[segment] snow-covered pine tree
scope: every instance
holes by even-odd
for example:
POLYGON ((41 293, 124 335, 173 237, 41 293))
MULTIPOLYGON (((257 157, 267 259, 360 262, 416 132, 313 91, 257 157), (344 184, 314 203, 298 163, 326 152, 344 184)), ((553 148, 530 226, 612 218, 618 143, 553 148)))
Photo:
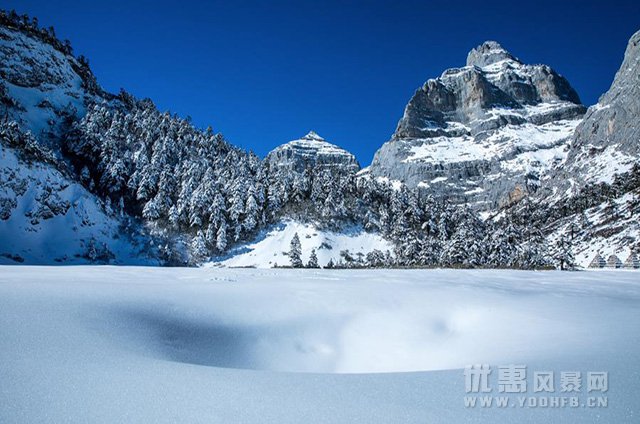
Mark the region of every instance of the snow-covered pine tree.
POLYGON ((301 257, 301 244, 297 231, 293 237, 290 244, 289 257, 291 266, 295 268, 302 268, 303 264, 301 257))
POLYGON ((385 264, 385 256, 383 252, 377 249, 375 249, 367 253, 366 258, 366 266, 371 267, 383 267, 385 264))
POLYGON ((558 267, 562 270, 572 270, 575 266, 575 261, 573 253, 572 244, 570 238, 563 234, 564 235, 560 236, 556 244, 556 249, 557 249, 555 257, 558 267))
POLYGON ((256 227, 258 223, 258 217, 259 213, 258 206, 255 196, 255 186, 250 186, 245 205, 244 212, 243 228, 249 232, 253 231, 256 227))
POLYGON ((217 236, 217 230, 213 221, 209 219, 209 222, 207 226, 205 234, 205 238, 207 245, 211 247, 211 248, 215 248, 216 244, 217 236))
POLYGON ((315 249, 312 249, 310 255, 309 260, 306 267, 309 268, 319 268, 318 260, 317 256, 316 251, 315 249))
POLYGON ((192 240, 190 248, 191 253, 192 261, 198 263, 204 260, 208 257, 209 252, 206 245, 206 240, 203 233, 200 229, 192 240))
POLYGON ((217 232, 216 241, 216 249, 221 252, 225 251, 227 247, 226 222, 223 219, 222 220, 217 232))

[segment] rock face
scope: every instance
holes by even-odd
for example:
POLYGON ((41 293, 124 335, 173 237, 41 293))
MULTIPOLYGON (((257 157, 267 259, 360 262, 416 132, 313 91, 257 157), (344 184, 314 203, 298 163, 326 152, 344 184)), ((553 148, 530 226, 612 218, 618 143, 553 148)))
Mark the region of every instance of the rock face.
POLYGON ((557 205, 561 208, 571 210, 570 206, 589 204, 588 208, 579 212, 564 212, 561 218, 554 222, 548 222, 547 228, 552 231, 548 238, 548 245, 554 246, 559 239, 577 229, 577 234, 572 241, 573 249, 577 262, 585 266, 592 262, 596 262, 611 255, 618 255, 623 258, 629 257, 640 245, 640 222, 637 217, 640 211, 637 185, 633 182, 638 178, 631 175, 618 180, 625 182, 625 186, 619 185, 604 198, 594 195, 598 183, 613 183, 615 174, 626 173, 632 170, 634 164, 640 164, 640 30, 631 37, 627 47, 623 62, 610 88, 599 100, 597 104, 589 108, 583 120, 578 126, 572 138, 565 160, 551 171, 541 190, 532 199, 544 207, 557 205))
POLYGON ((399 180, 411 186, 423 187, 438 196, 447 197, 456 202, 467 202, 478 209, 492 209, 510 200, 508 195, 514 191, 534 191, 543 173, 555 163, 564 159, 568 141, 585 111, 578 96, 566 79, 546 65, 525 65, 496 42, 488 41, 472 50, 468 55, 466 67, 446 70, 439 78, 428 80, 414 95, 408 104, 393 136, 376 154, 371 166, 372 175, 399 180))
POLYGON ((5 109, 9 118, 18 122, 23 130, 29 131, 37 137, 40 143, 50 144, 54 151, 58 150, 56 145, 65 124, 84 115, 87 101, 101 101, 112 97, 100 89, 87 64, 45 42, 18 30, 0 25, 0 110, 4 115, 5 109))
POLYGON ((566 161, 557 171, 554 180, 557 184, 559 194, 565 193, 567 188, 574 192, 587 183, 611 182, 614 174, 628 171, 635 163, 640 161, 640 30, 631 37, 627 47, 623 62, 610 88, 599 100, 597 104, 589 108, 583 120, 576 130, 574 140, 568 153, 566 161))
POLYGON ((114 96, 106 93, 98 86, 86 62, 23 29, 0 23, 0 119, 8 122, 0 122, 0 264, 119 263, 158 264, 159 260, 146 253, 145 243, 152 241, 142 234, 136 241, 135 230, 125 230, 120 216, 112 211, 100 198, 86 189, 71 173, 61 150, 62 135, 74 121, 84 115, 89 102, 113 101, 114 96))
POLYGON ((306 168, 325 169, 332 169, 341 172, 357 172, 360 167, 354 155, 343 149, 335 145, 328 142, 313 131, 312 131, 300 139, 291 141, 276 148, 267 155, 266 160, 271 167, 277 167, 283 169, 288 169, 298 172, 303 172, 306 168))

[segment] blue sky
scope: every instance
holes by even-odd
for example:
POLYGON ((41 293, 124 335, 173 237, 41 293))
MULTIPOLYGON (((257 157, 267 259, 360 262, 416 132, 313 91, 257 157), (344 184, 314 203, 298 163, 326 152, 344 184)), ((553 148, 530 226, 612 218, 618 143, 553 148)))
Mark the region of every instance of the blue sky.
POLYGON ((139 97, 151 97, 160 109, 191 117, 198 127, 211 126, 225 135, 229 141, 263 155, 278 144, 300 137, 312 129, 327 139, 355 153, 362 165, 369 164, 377 147, 389 139, 411 95, 426 79, 440 75, 445 68, 464 65, 468 50, 486 40, 494 39, 526 63, 547 63, 569 79, 585 104, 592 104, 608 88, 621 62, 628 38, 640 28, 640 2, 615 0, 570 2, 554 1, 368 1, 285 2, 277 1, 137 1, 2 0, 1 7, 38 17, 41 25, 54 26, 59 37, 71 39, 76 53, 87 56, 100 83, 108 90, 116 92, 122 87, 139 97))

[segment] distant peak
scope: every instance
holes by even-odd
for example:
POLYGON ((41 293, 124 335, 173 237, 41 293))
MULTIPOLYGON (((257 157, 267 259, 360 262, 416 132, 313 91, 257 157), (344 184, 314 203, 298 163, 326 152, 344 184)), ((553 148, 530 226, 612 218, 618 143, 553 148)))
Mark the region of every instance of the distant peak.
POLYGON ((519 62, 519 60, 505 49, 496 41, 486 41, 470 51, 467 57, 467 66, 474 66, 483 67, 505 60, 509 60, 519 62))
POLYGON ((315 132, 311 130, 308 134, 301 138, 303 139, 302 140, 324 141, 326 140, 315 132))

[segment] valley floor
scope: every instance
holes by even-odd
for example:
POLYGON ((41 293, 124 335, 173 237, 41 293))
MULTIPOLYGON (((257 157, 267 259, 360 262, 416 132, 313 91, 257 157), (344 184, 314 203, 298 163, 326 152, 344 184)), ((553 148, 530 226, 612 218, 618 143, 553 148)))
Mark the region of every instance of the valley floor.
POLYGON ((1 266, 0 271, 0 422, 15 423, 53 422, 326 423, 579 422, 636 423, 640 414, 640 273, 631 271, 549 272, 494 270, 330 270, 110 267, 88 266, 62 267, 1 266), (505 396, 498 390, 498 365, 527 365, 527 392, 509 395, 509 407, 465 407, 465 395, 505 396), (490 393, 466 393, 463 369, 467 364, 491 364, 490 393), (579 407, 519 407, 518 397, 578 396, 579 407), (533 393, 533 372, 555 371, 555 393, 533 393), (581 371, 582 383, 579 393, 560 393, 560 372, 581 371), (608 392, 587 392, 587 372, 608 371, 608 392), (592 408, 584 405, 590 396, 607 398, 607 407, 592 408))

